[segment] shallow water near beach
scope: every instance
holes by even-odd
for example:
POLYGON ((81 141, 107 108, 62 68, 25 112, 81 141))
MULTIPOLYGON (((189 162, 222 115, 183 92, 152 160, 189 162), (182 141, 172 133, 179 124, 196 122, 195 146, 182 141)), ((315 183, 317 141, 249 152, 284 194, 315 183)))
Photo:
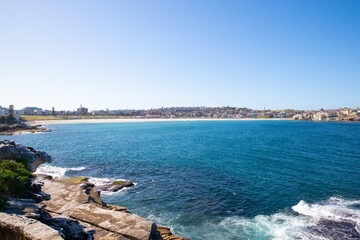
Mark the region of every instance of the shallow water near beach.
POLYGON ((102 193, 103 199, 108 202, 125 206, 131 211, 156 222, 160 225, 168 226, 179 235, 193 239, 360 239, 360 123, 327 123, 284 121, 197 121, 195 122, 161 122, 64 124, 51 125, 53 132, 49 133, 2 136, 2 138, 15 140, 19 143, 43 150, 52 155, 55 160, 51 165, 40 167, 39 171, 58 177, 77 176, 90 176, 94 182, 102 182, 114 178, 131 179, 137 184, 133 187, 124 189, 116 193, 102 193))

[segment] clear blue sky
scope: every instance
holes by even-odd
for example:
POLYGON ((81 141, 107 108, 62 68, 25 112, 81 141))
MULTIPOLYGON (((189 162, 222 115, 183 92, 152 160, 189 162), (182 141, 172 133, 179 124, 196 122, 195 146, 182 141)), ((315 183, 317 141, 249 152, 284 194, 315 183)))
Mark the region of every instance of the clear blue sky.
POLYGON ((81 104, 91 109, 101 109, 148 108, 178 106, 235 106, 239 107, 281 109, 285 108, 306 109, 333 108, 348 106, 355 107, 360 106, 360 1, 279 0, 267 1, 247 0, 223 1, 200 0, 136 1, 109 1, 32 1, 0 0, 0 105, 7 106, 12 103, 18 108, 32 105, 49 109, 53 106, 57 109, 75 109, 81 104))

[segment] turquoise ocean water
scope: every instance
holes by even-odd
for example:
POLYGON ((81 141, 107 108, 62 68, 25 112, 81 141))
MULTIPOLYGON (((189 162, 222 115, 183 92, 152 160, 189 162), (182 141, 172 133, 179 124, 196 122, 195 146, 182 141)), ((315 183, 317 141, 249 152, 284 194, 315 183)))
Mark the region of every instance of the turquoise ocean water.
POLYGON ((102 182, 114 178, 132 179, 136 186, 114 193, 101 193, 105 201, 125 206, 131 211, 156 222, 170 227, 179 235, 193 239, 360 239, 360 123, 327 123, 284 121, 193 121, 191 122, 158 122, 75 124, 49 125, 54 131, 49 133, 1 136, 2 139, 11 139, 47 152, 52 155, 55 160, 51 166, 43 166, 39 170, 60 177, 83 175, 90 176, 93 183, 102 182))

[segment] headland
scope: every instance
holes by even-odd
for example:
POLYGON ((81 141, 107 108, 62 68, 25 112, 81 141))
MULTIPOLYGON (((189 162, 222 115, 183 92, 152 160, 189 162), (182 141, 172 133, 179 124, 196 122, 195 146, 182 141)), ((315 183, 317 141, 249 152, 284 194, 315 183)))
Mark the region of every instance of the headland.
MULTIPOLYGON (((8 202, 1 205, 6 207, 0 211, 0 235, 2 240, 15 240, 19 239, 34 240, 58 240, 62 239, 83 240, 164 240, 186 240, 181 237, 173 234, 169 228, 159 226, 155 223, 130 212, 124 207, 106 203, 101 198, 101 191, 118 191, 125 187, 130 187, 134 184, 128 180, 118 180, 102 186, 96 186, 85 177, 77 177, 61 179, 55 179, 51 176, 40 174, 30 174, 35 171, 40 164, 53 162, 51 156, 42 151, 38 151, 31 147, 27 147, 8 140, 0 141, 0 179, 3 185, 6 174, 15 167, 21 168, 22 173, 28 174, 29 178, 22 180, 25 184, 22 191, 13 192, 10 186, 1 186, 0 199, 8 202)), ((16 180, 12 180, 14 185, 20 183, 16 180)), ((14 176, 19 172, 12 172, 14 176)))

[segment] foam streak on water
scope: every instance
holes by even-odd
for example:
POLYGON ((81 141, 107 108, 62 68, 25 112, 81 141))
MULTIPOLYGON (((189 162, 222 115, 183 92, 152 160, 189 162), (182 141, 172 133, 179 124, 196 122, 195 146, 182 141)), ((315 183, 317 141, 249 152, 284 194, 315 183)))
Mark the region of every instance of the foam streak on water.
POLYGON ((69 168, 59 167, 47 164, 43 164, 38 167, 35 173, 36 174, 44 174, 49 175, 55 178, 63 178, 66 174, 66 172, 71 171, 81 171, 87 169, 84 167, 75 167, 69 168))

